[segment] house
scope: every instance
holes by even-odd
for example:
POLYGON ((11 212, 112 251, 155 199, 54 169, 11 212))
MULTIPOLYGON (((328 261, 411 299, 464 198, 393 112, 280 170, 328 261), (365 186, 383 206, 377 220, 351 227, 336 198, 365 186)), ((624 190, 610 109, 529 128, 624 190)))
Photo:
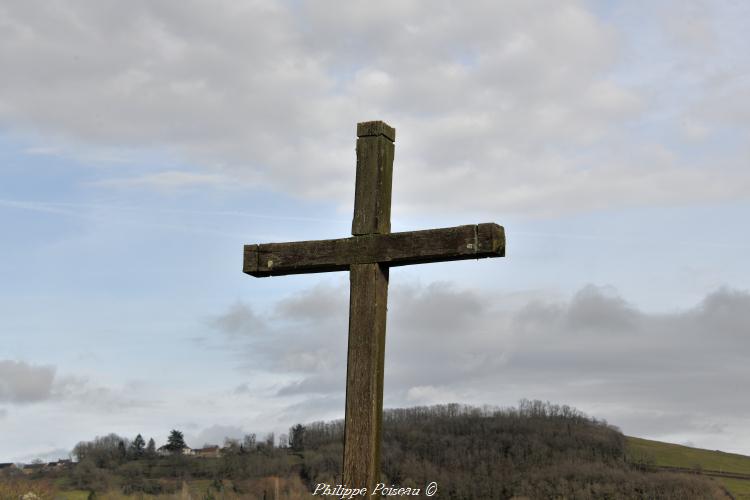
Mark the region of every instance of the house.
MULTIPOLYGON (((168 456, 174 454, 171 450, 167 448, 167 445, 166 445, 159 447, 157 450, 157 454, 160 456, 168 456)), ((186 447, 182 449, 182 454, 185 455, 193 455, 194 451, 190 448, 186 447)))
POLYGON ((49 462, 46 467, 52 469, 59 469, 66 468, 72 465, 72 460, 68 459, 60 459, 58 460, 53 462, 49 462))
POLYGON ((30 474, 34 472, 44 471, 46 467, 47 469, 47 464, 45 463, 34 463, 30 464, 27 464, 23 465, 22 473, 26 474, 30 474))
POLYGON ((218 458, 222 455, 219 446, 208 446, 198 449, 192 450, 195 456, 203 458, 218 458))

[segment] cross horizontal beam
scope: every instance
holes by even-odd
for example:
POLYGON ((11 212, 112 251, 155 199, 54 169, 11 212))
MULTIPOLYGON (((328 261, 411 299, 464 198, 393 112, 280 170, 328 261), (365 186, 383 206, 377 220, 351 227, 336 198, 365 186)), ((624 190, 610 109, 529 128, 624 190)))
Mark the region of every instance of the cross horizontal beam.
POLYGON ((501 257, 505 255, 505 237, 503 227, 493 223, 485 223, 447 228, 384 234, 371 234, 339 239, 245 245, 244 254, 243 272, 255 277, 260 277, 348 270, 351 265, 376 263, 391 266, 492 257, 501 257))

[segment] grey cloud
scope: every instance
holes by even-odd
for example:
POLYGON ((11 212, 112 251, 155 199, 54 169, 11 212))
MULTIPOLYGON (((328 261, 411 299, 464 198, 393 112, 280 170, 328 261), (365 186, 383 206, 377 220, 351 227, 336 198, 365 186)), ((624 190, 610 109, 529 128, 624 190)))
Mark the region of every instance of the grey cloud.
POLYGON ((333 317, 338 316, 342 307, 346 307, 346 296, 342 293, 342 289, 324 285, 319 285, 298 295, 284 299, 277 305, 275 313, 277 318, 316 322, 325 321, 333 317))
POLYGON ((345 406, 344 393, 335 393, 337 394, 319 395, 315 395, 306 398, 298 402, 288 405, 279 416, 279 419, 288 422, 292 425, 296 423, 305 423, 313 421, 324 421, 342 418, 345 406))
POLYGON ((319 374, 314 374, 299 381, 287 385, 283 387, 278 391, 278 395, 282 396, 304 394, 302 395, 321 394, 331 394, 340 393, 345 390, 345 381, 341 377, 340 370, 333 370, 329 369, 319 374))
MULTIPOLYGON (((113 148, 127 158, 129 150, 165 150, 190 164, 180 171, 171 166, 144 171, 122 163, 97 186, 168 189, 195 186, 264 186, 302 196, 350 204, 353 184, 353 123, 366 119, 385 118, 399 129, 395 202, 403 210, 454 209, 552 213, 617 205, 658 204, 747 197, 748 175, 724 165, 735 152, 712 156, 710 167, 666 144, 647 144, 628 134, 633 120, 649 121, 651 105, 641 87, 623 85, 612 75, 623 61, 623 36, 577 1, 476 2, 468 6, 439 1, 426 10, 420 3, 397 1, 369 5, 354 3, 333 10, 313 0, 289 4, 256 4, 181 2, 179 8, 139 1, 123 5, 108 0, 87 6, 56 0, 43 9, 30 9, 24 1, 5 2, 0 12, 5 22, 0 38, 0 61, 7 76, 0 85, 0 122, 9 130, 33 133, 51 143, 44 146, 91 156, 96 148, 113 148)), ((747 93, 747 86, 735 85, 721 94, 707 99, 711 108, 732 111, 747 93)), ((717 125, 731 131, 743 125, 736 120, 717 125)), ((699 111, 683 110, 698 122, 704 119, 699 111)), ((678 78, 689 80, 691 73, 677 73, 678 78)))
POLYGON ((127 394, 132 393, 133 386, 119 389, 100 386, 90 382, 88 378, 70 375, 57 376, 55 366, 35 365, 22 361, 0 360, 0 402, 15 404, 26 404, 53 401, 64 403, 71 403, 84 408, 94 408, 107 411, 115 411, 134 406, 153 406, 155 402, 132 398, 127 394))
POLYGON ((703 434, 721 434, 727 432, 727 424, 719 423, 706 423, 704 420, 698 419, 692 414, 675 412, 671 414, 664 414, 664 412, 654 411, 623 411, 618 420, 617 425, 626 428, 631 433, 635 435, 648 435, 669 434, 675 430, 675 421, 680 421, 680 430, 683 432, 693 432, 703 434))
POLYGON ((571 330, 585 329, 614 330, 633 330, 639 314, 611 289, 604 289, 591 286, 587 286, 575 295, 569 307, 566 316, 567 327, 571 330))
POLYGON ((55 368, 51 366, 40 366, 32 365, 22 361, 0 360, 0 402, 19 403, 29 403, 43 401, 50 398, 52 394, 53 382, 55 378, 55 368))
POLYGON ((452 285, 448 283, 439 282, 431 284, 424 288, 411 287, 407 288, 396 288, 390 300, 395 303, 393 321, 398 323, 402 327, 411 331, 416 330, 427 332, 437 338, 456 331, 471 331, 486 312, 487 304, 476 294, 469 291, 456 291, 452 285))
POLYGON ((236 395, 240 395, 249 394, 252 392, 248 383, 243 383, 238 385, 237 385, 232 392, 236 395))
POLYGON ((740 341, 750 342, 750 335, 747 329, 750 324, 750 311, 747 294, 743 292, 726 288, 722 288, 706 297, 693 313, 695 324, 694 328, 703 331, 714 332, 718 331, 728 336, 734 337, 740 341))
POLYGON ((79 408, 109 413, 116 413, 128 408, 151 407, 159 406, 159 402, 143 397, 143 390, 144 382, 132 382, 122 387, 107 387, 94 383, 87 377, 67 375, 58 378, 53 386, 52 397, 56 400, 66 404, 72 404, 79 408), (139 394, 139 397, 134 397, 133 394, 139 394))
POLYGON ((246 431, 239 427, 216 424, 202 430, 198 433, 193 435, 186 435, 185 439, 189 446, 196 448, 201 447, 205 444, 214 445, 223 445, 225 438, 236 439, 242 439, 246 431))
POLYGON ((224 332, 230 335, 252 335, 259 331, 264 331, 267 327, 263 320, 257 316, 254 312, 248 305, 241 303, 236 303, 224 314, 214 320, 215 326, 224 332))
MULTIPOLYGON (((734 428, 750 411, 743 382, 750 378, 746 357, 750 344, 750 293, 722 287, 694 307, 671 313, 644 312, 609 287, 586 286, 568 300, 530 299, 520 304, 516 297, 507 298, 512 307, 504 307, 504 294, 488 295, 460 289, 447 282, 425 286, 392 286, 390 299, 385 374, 386 401, 395 406, 442 402, 448 399, 477 404, 513 404, 521 397, 546 399, 571 404, 613 421, 627 432, 688 432, 708 434, 734 428)), ((304 398, 298 406, 329 398, 343 398, 346 370, 346 289, 327 289, 328 300, 339 305, 319 321, 308 321, 320 299, 314 289, 295 297, 276 309, 273 329, 254 333, 264 341, 232 342, 232 348, 272 372, 296 376, 297 380, 280 388, 278 396, 304 398), (290 315, 282 320, 281 311, 290 315)))
POLYGON ((318 286, 281 301, 267 314, 258 314, 248 304, 236 303, 225 313, 216 317, 212 322, 216 330, 225 334, 232 350, 244 345, 240 355, 244 359, 251 359, 245 364, 254 368, 302 372, 331 368, 346 350, 346 318, 340 313, 347 308, 347 297, 345 289, 327 286, 318 286))

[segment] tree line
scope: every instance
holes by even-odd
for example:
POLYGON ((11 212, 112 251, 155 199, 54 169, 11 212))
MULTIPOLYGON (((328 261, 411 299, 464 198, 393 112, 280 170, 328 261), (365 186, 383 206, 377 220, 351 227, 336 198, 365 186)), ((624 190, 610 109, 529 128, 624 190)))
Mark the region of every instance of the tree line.
MULTIPOLYGON (((689 476, 653 471, 642 457, 628 456, 625 438, 617 428, 568 406, 523 399, 516 408, 475 407, 456 404, 386 410, 383 417, 381 461, 382 482, 405 487, 422 488, 432 480, 439 484, 439 498, 461 499, 560 498, 594 499, 667 498, 725 498, 714 482, 700 476, 689 476)), ((139 493, 156 494, 176 491, 184 480, 209 479, 224 498, 250 498, 266 478, 275 477, 309 494, 317 483, 341 483, 344 420, 293 425, 277 447, 272 434, 259 441, 252 433, 239 440, 226 440, 220 458, 202 460, 179 453, 184 444, 181 432, 173 430, 167 441, 168 456, 159 456, 151 439, 146 443, 140 434, 131 441, 113 434, 78 444, 74 450, 79 463, 60 480, 73 488, 101 491, 115 487, 128 494, 139 493)))

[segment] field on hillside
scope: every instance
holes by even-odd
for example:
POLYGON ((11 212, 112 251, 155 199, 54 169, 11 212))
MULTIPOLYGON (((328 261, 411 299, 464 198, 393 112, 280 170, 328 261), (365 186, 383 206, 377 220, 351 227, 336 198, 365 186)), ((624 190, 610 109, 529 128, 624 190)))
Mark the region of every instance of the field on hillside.
POLYGON ((750 475, 750 457, 742 455, 701 449, 632 437, 628 437, 628 448, 632 456, 639 454, 649 454, 656 460, 656 465, 665 465, 677 467, 694 468, 697 464, 705 470, 725 472, 733 472, 750 475))
POLYGON ((734 495, 737 500, 750 500, 750 456, 701 449, 632 437, 627 437, 628 454, 635 459, 651 457, 655 466, 677 467, 699 471, 707 475, 714 473, 732 473, 748 475, 748 479, 720 477, 713 478, 723 485, 734 495))
POLYGON ((125 494, 119 485, 112 484, 107 490, 98 490, 93 497, 91 490, 66 489, 43 478, 31 479, 24 477, 18 477, 6 480, 0 479, 0 500, 15 500, 21 498, 34 498, 42 500, 89 500, 93 498, 97 500, 184 500, 188 499, 203 500, 257 500, 269 498, 276 498, 290 500, 301 500, 313 497, 297 476, 286 478, 272 476, 260 479, 236 482, 228 481, 213 481, 200 479, 169 481, 172 491, 158 494, 147 494, 140 492, 125 494))

